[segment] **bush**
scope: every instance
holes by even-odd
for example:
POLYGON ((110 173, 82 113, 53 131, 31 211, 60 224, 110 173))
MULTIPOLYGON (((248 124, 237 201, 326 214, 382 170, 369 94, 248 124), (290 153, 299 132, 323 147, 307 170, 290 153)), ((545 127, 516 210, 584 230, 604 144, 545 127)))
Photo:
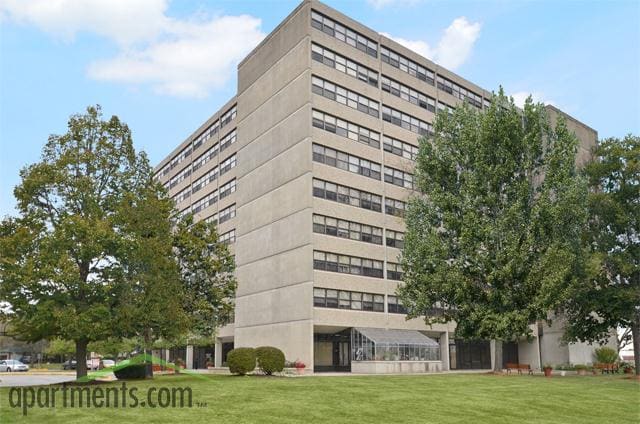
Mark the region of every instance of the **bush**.
POLYGON ((146 369, 146 364, 130 364, 125 367, 114 370, 114 374, 116 378, 120 380, 137 379, 142 379, 146 378, 145 367, 146 369))
POLYGON ((597 348, 595 351, 595 355, 598 363, 611 364, 616 363, 618 359, 618 353, 614 349, 604 346, 606 347, 597 348))
POLYGON ((285 365, 285 357, 282 351, 274 347, 267 346, 255 348, 255 350, 258 366, 266 375, 271 375, 275 372, 282 372, 285 365))
POLYGON ((230 372, 234 374, 244 375, 254 370, 256 366, 256 351, 252 348, 237 348, 232 350, 228 353, 227 360, 230 372))

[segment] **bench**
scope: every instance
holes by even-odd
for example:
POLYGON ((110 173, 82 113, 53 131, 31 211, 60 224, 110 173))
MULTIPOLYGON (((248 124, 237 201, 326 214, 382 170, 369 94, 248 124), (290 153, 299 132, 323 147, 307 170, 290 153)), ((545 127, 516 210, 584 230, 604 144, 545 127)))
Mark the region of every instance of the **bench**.
POLYGON ((602 374, 609 373, 613 373, 618 372, 618 364, 612 363, 614 364, 598 363, 597 363, 593 365, 593 367, 594 371, 598 369, 600 369, 602 374))
POLYGON ((531 375, 533 374, 533 369, 531 368, 529 364, 509 363, 506 364, 507 373, 510 374, 512 370, 517 370, 518 374, 522 374, 524 372, 522 371, 527 371, 528 374, 531 375))

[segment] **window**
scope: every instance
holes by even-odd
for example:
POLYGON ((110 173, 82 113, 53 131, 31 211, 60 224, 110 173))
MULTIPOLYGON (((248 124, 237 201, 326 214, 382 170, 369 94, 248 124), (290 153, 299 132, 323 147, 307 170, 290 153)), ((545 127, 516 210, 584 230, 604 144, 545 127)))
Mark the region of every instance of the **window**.
POLYGON ((219 143, 220 143, 220 152, 221 152, 232 145, 236 140, 236 131, 235 129, 229 133, 222 138, 219 143))
POLYGON ((400 264, 387 262, 387 279, 401 281, 403 277, 403 274, 402 269, 400 264))
POLYGON ((345 220, 314 214, 313 219, 313 231, 317 233, 358 241, 381 245, 382 243, 382 228, 367 225, 345 220))
POLYGON ((218 132, 220 125, 220 121, 216 119, 216 121, 203 131, 200 135, 196 137, 193 143, 193 149, 195 150, 206 141, 218 132))
POLYGON ((404 232, 397 232, 390 229, 385 230, 386 238, 386 245, 390 247, 394 247, 399 249, 403 249, 404 245, 404 232))
POLYGON ((430 70, 403 56, 398 54, 381 45, 380 49, 382 61, 407 73, 431 85, 434 85, 434 73, 430 70))
POLYGON ((414 182, 413 175, 409 173, 385 166, 384 174, 384 181, 388 183, 409 189, 414 189, 414 182))
POLYGON ((455 83, 439 75, 437 78, 437 85, 438 89, 446 92, 463 101, 467 101, 474 106, 478 108, 482 108, 483 101, 482 97, 471 91, 466 89, 455 83))
POLYGON ((431 124, 399 111, 383 105, 382 108, 382 119, 395 125, 400 126, 408 130, 421 135, 427 135, 432 134, 433 130, 431 124))
POLYGON ((170 161, 170 169, 172 169, 182 162, 188 157, 191 155, 192 151, 192 146, 190 145, 184 149, 176 156, 170 161))
POLYGON ((313 161, 321 163, 347 171, 365 176, 377 180, 381 180, 381 165, 346 153, 316 144, 313 144, 313 161))
POLYGON ((431 112, 436 112, 436 100, 428 96, 383 75, 381 78, 381 86, 382 90, 420 107, 431 112))
POLYGON ((370 210, 377 212, 381 212, 381 204, 382 200, 381 196, 326 181, 315 179, 313 181, 313 196, 357 207, 370 210))
POLYGON ((372 56, 377 58, 378 44, 366 37, 352 30, 313 10, 311 18, 311 25, 315 28, 323 32, 372 56))
POLYGON ((237 205, 233 204, 228 207, 220 211, 218 215, 219 215, 219 223, 221 224, 235 217, 236 215, 236 206, 237 205))
POLYGON ((314 306, 318 307, 335 308, 357 310, 379 312, 384 312, 384 295, 349 291, 320 288, 314 288, 314 306))
POLYGON ((313 76, 312 79, 312 92, 316 94, 320 95, 344 105, 375 117, 379 118, 379 105, 377 102, 370 99, 357 93, 342 87, 320 78, 313 76))
POLYGON ((236 154, 233 154, 233 155, 225 159, 220 165, 220 175, 224 174, 236 166, 236 154))
POLYGON ((383 134, 383 149, 388 152, 411 160, 416 160, 418 152, 418 147, 387 136, 383 134))
POLYGON ((217 143, 206 151, 193 162, 192 167, 194 172, 212 159, 217 156, 218 152, 218 143, 217 143))
POLYGON ((219 190, 220 194, 219 198, 222 199, 226 197, 232 193, 236 191, 236 180, 234 177, 234 179, 221 186, 220 186, 219 190))
POLYGON ((192 167, 188 166, 179 173, 170 179, 170 183, 169 187, 172 188, 190 176, 191 172, 191 168, 192 167))
POLYGON ((161 175, 163 176, 169 173, 170 169, 171 169, 170 164, 171 163, 167 163, 159 172, 155 175, 153 176, 156 178, 161 175))
POLYGON ((179 193, 174 196, 173 197, 176 203, 177 204, 178 204, 189 198, 189 197, 191 193, 191 189, 192 188, 188 187, 187 188, 183 190, 179 193))
POLYGON ((199 212, 216 203, 218 199, 218 190, 215 191, 203 197, 194 203, 191 207, 191 212, 194 214, 199 212))
POLYGON ((447 112, 450 114, 452 114, 453 113, 455 108, 444 103, 439 101, 438 104, 438 112, 447 112))
POLYGON ((405 212, 406 208, 406 203, 398 200, 392 199, 387 197, 385 200, 385 213, 391 215, 400 217, 404 217, 405 212))
POLYGON ((365 276, 379 278, 383 278, 383 262, 380 261, 345 255, 340 255, 328 252, 314 251, 314 269, 319 270, 341 273, 365 276))
POLYGON ((231 108, 221 116, 220 121, 220 126, 221 128, 225 126, 231 122, 236 116, 237 111, 236 110, 236 105, 235 105, 231 108))
POLYGON ((195 193, 210 183, 216 180, 218 176, 218 166, 217 166, 192 183, 192 192, 195 193))
POLYGON ((391 313, 396 313, 405 314, 407 313, 407 309, 403 306, 400 300, 395 296, 389 296, 391 295, 387 296, 388 306, 388 312, 391 313))
POLYGON ((373 86, 378 88, 378 73, 337 53, 316 44, 312 44, 312 59, 353 77, 373 86))
POLYGON ((235 229, 233 229, 219 236, 219 242, 225 244, 230 244, 235 242, 235 229))
POLYGON ((366 144, 372 147, 379 148, 380 144, 380 134, 376 132, 328 114, 313 109, 313 126, 360 143, 366 144))

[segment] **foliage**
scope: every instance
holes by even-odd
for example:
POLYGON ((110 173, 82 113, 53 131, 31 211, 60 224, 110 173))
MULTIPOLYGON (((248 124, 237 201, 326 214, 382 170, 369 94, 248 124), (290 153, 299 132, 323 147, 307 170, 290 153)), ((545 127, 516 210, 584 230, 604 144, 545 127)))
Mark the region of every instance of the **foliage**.
POLYGON ((549 126, 544 105, 527 100, 522 112, 499 90, 488 109, 482 111, 466 106, 457 108, 453 114, 438 114, 434 126, 434 137, 421 140, 416 166, 417 188, 422 194, 410 199, 406 221, 407 229, 402 260, 405 284, 398 289, 411 318, 425 315, 426 324, 453 321, 457 322, 456 337, 494 339, 505 341, 531 335, 531 323, 548 318, 548 312, 559 306, 567 285, 582 274, 582 257, 580 237, 586 219, 586 181, 577 174, 575 160, 578 142, 560 118, 554 130, 549 126), (435 307, 441 308, 443 313, 435 315, 427 313, 435 307))
POLYGON ((237 348, 230 351, 227 356, 227 363, 232 374, 244 375, 254 370, 256 366, 256 353, 254 348, 237 348))
POLYGON ((576 371, 585 370, 587 371, 592 370, 592 367, 587 365, 582 364, 578 364, 573 367, 576 371))
POLYGON ((275 372, 282 372, 285 364, 285 355, 280 349, 269 346, 264 346, 255 348, 258 367, 267 375, 271 375, 275 372))
POLYGON ((571 286, 569 300, 563 308, 569 324, 566 328, 566 339, 572 341, 592 341, 605 342, 610 336, 612 331, 619 327, 632 329, 637 369, 640 362, 640 277, 640 137, 629 135, 622 139, 611 138, 601 141, 594 151, 595 160, 586 166, 585 173, 590 182, 589 205, 590 217, 585 241, 590 251, 587 276, 571 286))
POLYGON ((595 356, 598 363, 610 364, 614 364, 619 360, 617 351, 609 347, 606 346, 595 349, 595 356))
POLYGON ((231 321, 233 315, 235 294, 237 283, 233 274, 235 268, 234 259, 225 243, 219 241, 215 224, 202 221, 194 222, 190 214, 178 222, 174 237, 174 252, 178 265, 183 286, 182 295, 183 308, 189 317, 191 337, 197 340, 203 338, 208 341, 215 335, 216 328, 231 321))
POLYGON ((103 356, 114 358, 118 358, 120 354, 128 354, 135 350, 140 343, 136 338, 128 338, 120 339, 112 337, 104 340, 96 341, 89 343, 88 348, 89 352, 95 352, 103 356))
POLYGON ((147 378, 145 371, 146 365, 144 364, 131 364, 121 368, 116 367, 113 372, 118 380, 141 379, 147 378))
POLYGON ((75 345, 73 341, 63 339, 56 337, 49 341, 49 344, 44 353, 48 355, 58 355, 65 356, 73 354, 75 351, 75 345))

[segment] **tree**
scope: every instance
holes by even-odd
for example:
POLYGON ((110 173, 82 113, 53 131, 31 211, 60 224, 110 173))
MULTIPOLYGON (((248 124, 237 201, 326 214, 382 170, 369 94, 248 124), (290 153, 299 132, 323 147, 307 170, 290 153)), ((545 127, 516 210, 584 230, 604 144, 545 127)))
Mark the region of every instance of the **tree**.
POLYGON ((580 237, 586 218, 586 181, 576 173, 575 160, 578 143, 561 118, 554 130, 549 126, 544 106, 528 99, 522 111, 500 90, 487 110, 479 111, 466 105, 458 108, 450 115, 442 113, 436 117, 433 137, 421 140, 416 165, 417 188, 421 193, 410 200, 406 220, 407 228, 402 260, 405 284, 398 289, 411 318, 424 315, 427 324, 455 320, 457 338, 496 339, 495 370, 502 369, 502 342, 532 335, 532 323, 550 318, 548 313, 559 305, 568 284, 582 273, 582 255, 580 237), (440 313, 430 313, 435 306, 440 313))
POLYGON ((118 328, 124 321, 126 309, 121 302, 139 280, 158 272, 159 267, 150 260, 145 263, 145 273, 131 265, 141 250, 151 247, 144 238, 151 239, 164 230, 149 219, 144 231, 130 229, 143 224, 130 222, 133 217, 141 217, 131 211, 149 210, 141 193, 164 194, 152 177, 152 170, 145 155, 135 153, 129 128, 115 116, 103 122, 100 106, 87 108, 87 113, 71 116, 66 135, 51 135, 44 148, 41 161, 25 168, 20 173, 22 181, 14 190, 20 217, 4 219, 0 225, 0 300, 8 305, 7 317, 19 335, 29 340, 58 337, 75 342, 78 378, 86 375, 87 343, 118 335, 118 328))
MULTIPOLYGON (((640 137, 629 135, 622 139, 610 138, 600 142, 594 151, 596 159, 588 164, 584 170, 590 184, 589 201, 590 217, 585 239, 590 252, 588 272, 586 277, 572 285, 569 298, 563 310, 568 320, 565 337, 571 341, 603 342, 610 337, 611 331, 621 327, 631 329, 634 350, 636 374, 640 376, 640 137)), ((630 333, 624 332, 622 342, 630 333)))
POLYGON ((53 356, 61 356, 63 359, 69 355, 73 354, 75 351, 75 345, 73 341, 61 339, 62 338, 55 338, 50 340, 49 344, 45 351, 45 354, 53 356))

